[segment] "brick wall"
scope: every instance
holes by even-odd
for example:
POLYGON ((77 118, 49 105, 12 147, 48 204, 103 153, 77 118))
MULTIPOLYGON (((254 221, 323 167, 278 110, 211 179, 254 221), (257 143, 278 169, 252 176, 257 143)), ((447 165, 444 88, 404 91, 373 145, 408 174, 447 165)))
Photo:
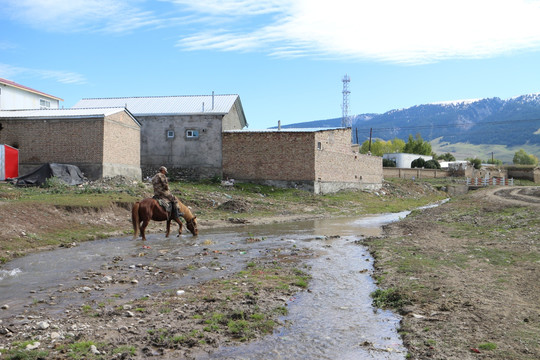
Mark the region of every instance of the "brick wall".
POLYGON ((110 115, 105 118, 104 126, 103 163, 130 165, 140 167, 140 128, 126 112, 121 112, 110 115))
POLYGON ((94 119, 6 119, 2 120, 4 128, 0 133, 0 143, 6 143, 19 149, 19 163, 45 163, 49 162, 66 163, 101 163, 103 158, 103 118, 94 119))
POLYGON ((224 132, 222 148, 223 156, 223 177, 247 180, 312 181, 316 178, 314 166, 315 160, 314 132, 276 132, 224 132))
POLYGON ((382 183, 382 158, 380 157, 366 155, 353 151, 351 144, 351 129, 338 129, 316 133, 316 142, 321 143, 320 150, 317 143, 316 157, 316 180, 330 182, 367 183, 382 183))
POLYGON ((427 178, 438 178, 447 177, 451 176, 451 171, 447 170, 435 169, 425 169, 413 168, 415 169, 407 168, 395 168, 387 167, 383 169, 384 178, 400 178, 409 179, 416 178, 414 179, 427 178))
POLYGON ((320 193, 332 192, 347 188, 376 188, 382 185, 382 158, 374 156, 363 155, 355 152, 351 146, 351 129, 330 129, 319 131, 279 131, 223 132, 223 176, 235 179, 262 182, 278 186, 278 181, 283 186, 293 186, 320 193))

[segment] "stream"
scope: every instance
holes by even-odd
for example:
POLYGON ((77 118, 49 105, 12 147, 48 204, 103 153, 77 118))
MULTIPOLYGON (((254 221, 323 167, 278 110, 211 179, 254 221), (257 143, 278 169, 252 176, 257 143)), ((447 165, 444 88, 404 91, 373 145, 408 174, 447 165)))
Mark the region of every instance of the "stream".
MULTIPOLYGON (((260 340, 239 346, 218 348, 211 354, 197 354, 198 359, 405 359, 406 351, 397 332, 401 317, 391 312, 372 308, 370 294, 377 288, 372 278, 373 260, 366 248, 357 242, 364 237, 381 235, 383 224, 397 221, 411 212, 406 212, 351 218, 326 219, 279 224, 203 230, 197 238, 187 236, 166 238, 161 234, 150 234, 147 241, 156 255, 150 259, 134 259, 133 255, 141 250, 142 241, 133 241, 130 236, 82 243, 74 247, 28 255, 5 264, 0 269, 0 305, 8 305, 11 311, 22 311, 31 299, 46 298, 59 289, 79 286, 88 273, 110 263, 112 258, 131 272, 135 272, 147 261, 157 268, 177 268, 181 261, 185 267, 186 259, 200 259, 196 270, 188 276, 178 276, 168 280, 167 288, 179 288, 242 270, 250 260, 271 250, 292 251, 300 247, 307 247, 317 255, 307 261, 312 278, 308 291, 300 292, 287 303, 289 311, 281 320, 286 325, 260 340), (219 268, 208 258, 197 257, 202 250, 210 251, 220 248, 219 268), (249 236, 265 240, 247 244, 241 241, 249 236)), ((125 289, 134 298, 163 289, 163 284, 142 281, 138 286, 125 289)), ((75 296, 48 307, 51 311, 60 313, 68 306, 81 300, 75 296)), ((96 299, 110 294, 94 292, 96 299)))

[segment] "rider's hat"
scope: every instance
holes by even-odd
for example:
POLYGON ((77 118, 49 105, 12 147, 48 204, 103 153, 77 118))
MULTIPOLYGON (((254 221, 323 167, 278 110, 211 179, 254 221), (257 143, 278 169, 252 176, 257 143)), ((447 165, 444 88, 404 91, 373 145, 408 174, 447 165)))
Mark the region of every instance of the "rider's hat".
POLYGON ((159 169, 160 172, 163 171, 166 173, 168 173, 167 168, 165 166, 161 166, 159 169))

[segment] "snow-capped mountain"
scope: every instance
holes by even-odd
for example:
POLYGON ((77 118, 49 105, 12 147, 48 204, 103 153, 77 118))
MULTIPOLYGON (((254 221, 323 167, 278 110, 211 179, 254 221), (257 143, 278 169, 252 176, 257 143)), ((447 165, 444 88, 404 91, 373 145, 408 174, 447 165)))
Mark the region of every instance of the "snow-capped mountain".
MULTIPOLYGON (((451 143, 496 144, 511 146, 526 144, 533 144, 540 145, 540 93, 517 96, 504 100, 496 98, 451 101, 429 104, 419 105, 404 109, 392 110, 382 114, 364 114, 352 116, 353 136, 357 134, 359 143, 369 138, 370 130, 372 130, 373 137, 388 140, 396 137, 406 141, 410 135, 421 134, 422 138, 429 141, 439 138, 443 141, 451 143)), ((287 125, 282 127, 304 128, 315 127, 340 127, 342 118, 337 118, 287 125)))

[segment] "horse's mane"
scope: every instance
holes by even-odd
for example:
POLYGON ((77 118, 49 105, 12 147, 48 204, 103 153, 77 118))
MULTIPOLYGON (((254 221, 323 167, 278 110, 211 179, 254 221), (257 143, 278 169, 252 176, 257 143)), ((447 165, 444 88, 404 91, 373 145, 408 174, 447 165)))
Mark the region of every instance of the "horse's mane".
POLYGON ((190 221, 194 218, 194 216, 189 208, 185 205, 179 200, 178 201, 178 207, 181 213, 185 214, 184 215, 185 220, 189 222, 190 221))

